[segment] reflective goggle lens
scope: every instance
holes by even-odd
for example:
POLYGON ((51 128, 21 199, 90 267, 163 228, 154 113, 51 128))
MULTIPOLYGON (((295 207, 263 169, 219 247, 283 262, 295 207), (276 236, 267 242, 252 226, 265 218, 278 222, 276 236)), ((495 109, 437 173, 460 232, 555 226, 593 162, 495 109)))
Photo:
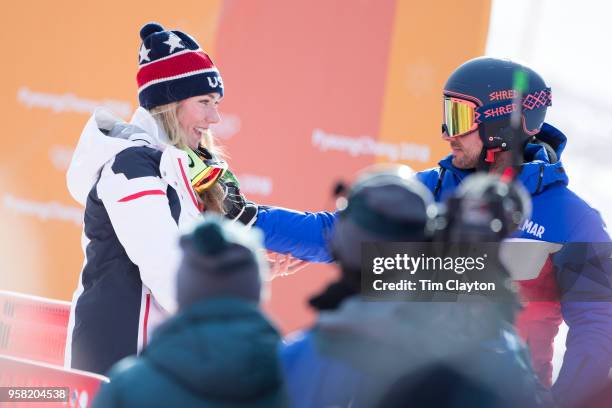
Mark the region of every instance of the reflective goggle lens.
POLYGON ((444 122, 449 137, 452 137, 460 135, 476 129, 477 125, 475 122, 475 110, 476 106, 470 102, 446 96, 444 98, 444 122))
POLYGON ((201 193, 212 186, 224 173, 227 169, 227 164, 225 161, 214 158, 206 149, 200 147, 197 151, 186 148, 189 160, 189 169, 191 182, 193 187, 196 192, 201 193))

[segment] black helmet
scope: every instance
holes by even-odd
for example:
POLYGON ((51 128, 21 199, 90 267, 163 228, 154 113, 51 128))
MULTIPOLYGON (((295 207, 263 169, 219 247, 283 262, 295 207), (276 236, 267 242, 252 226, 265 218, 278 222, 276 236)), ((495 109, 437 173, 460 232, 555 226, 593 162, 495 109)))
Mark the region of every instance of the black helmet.
POLYGON ((540 75, 526 66, 507 60, 485 57, 480 57, 466 62, 457 68, 449 77, 444 88, 444 116, 443 131, 450 137, 462 135, 477 128, 486 152, 505 151, 517 146, 522 147, 534 135, 538 133, 544 121, 547 107, 551 105, 551 92, 540 75), (516 132, 512 131, 510 123, 511 114, 518 109, 522 110, 521 121, 516 132), (516 79, 517 74, 526 82, 517 96, 516 79), (518 98, 522 98, 518 107, 518 98))
POLYGON ((332 252, 343 268, 360 270, 361 242, 390 241, 409 241, 418 242, 430 239, 435 224, 437 209, 432 194, 415 176, 411 168, 406 165, 375 165, 365 169, 350 188, 346 207, 340 211, 331 242, 332 252))
MULTIPOLYGON (((418 242, 431 240, 437 219, 437 208, 432 194, 422 183, 417 180, 412 169, 406 165, 388 164, 377 164, 363 170, 349 189, 347 199, 339 208, 337 220, 329 243, 330 251, 341 268, 341 276, 339 280, 331 284, 320 294, 310 299, 310 305, 319 310, 335 309, 345 298, 358 294, 361 286, 361 244, 367 242, 418 242)), ((336 195, 346 188, 337 186, 336 195)))

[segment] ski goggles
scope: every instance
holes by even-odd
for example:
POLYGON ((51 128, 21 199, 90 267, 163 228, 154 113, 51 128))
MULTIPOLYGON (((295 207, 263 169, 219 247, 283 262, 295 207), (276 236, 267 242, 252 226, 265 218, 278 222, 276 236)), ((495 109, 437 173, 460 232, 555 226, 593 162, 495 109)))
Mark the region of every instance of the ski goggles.
POLYGON ((450 137, 454 137, 462 135, 477 129, 479 122, 476 121, 476 111, 478 107, 475 103, 446 95, 444 96, 443 115, 443 131, 450 137))
POLYGON ((226 162, 215 157, 206 149, 200 146, 197 150, 187 149, 187 152, 189 161, 188 165, 190 174, 191 183, 195 191, 199 194, 206 190, 216 183, 224 174, 228 167, 226 162))
MULTIPOLYGON (((543 89, 534 91, 525 95, 521 98, 520 105, 515 103, 513 99, 507 97, 511 91, 503 91, 503 97, 497 97, 496 102, 491 102, 483 106, 480 106, 473 102, 465 99, 461 99, 448 95, 444 95, 443 130, 449 138, 463 135, 477 129, 480 123, 496 120, 509 116, 519 107, 525 112, 545 108, 551 105, 552 97, 550 88, 543 89)), ((492 97, 496 97, 496 93, 492 93, 492 97)))

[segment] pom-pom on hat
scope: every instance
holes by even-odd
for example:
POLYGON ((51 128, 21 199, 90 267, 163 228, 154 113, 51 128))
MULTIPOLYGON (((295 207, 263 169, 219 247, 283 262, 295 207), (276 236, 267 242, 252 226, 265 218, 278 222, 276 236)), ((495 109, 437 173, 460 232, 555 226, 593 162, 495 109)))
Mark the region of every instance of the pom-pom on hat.
POLYGON ((140 35, 142 42, 139 53, 139 66, 137 77, 139 100, 141 107, 150 110, 154 107, 200 95, 216 92, 223 96, 223 82, 219 72, 210 58, 199 46, 195 40, 187 34, 180 31, 168 31, 156 23, 148 23, 141 28, 140 35))

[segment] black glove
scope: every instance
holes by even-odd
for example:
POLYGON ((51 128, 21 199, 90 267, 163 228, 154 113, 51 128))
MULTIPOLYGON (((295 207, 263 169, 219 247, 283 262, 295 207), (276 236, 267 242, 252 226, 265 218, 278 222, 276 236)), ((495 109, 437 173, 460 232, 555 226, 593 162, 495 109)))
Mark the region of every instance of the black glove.
POLYGON ((242 194, 237 184, 233 181, 221 181, 225 192, 224 199, 224 205, 225 217, 234 221, 238 221, 247 226, 253 225, 257 219, 258 207, 255 203, 247 200, 242 194))

